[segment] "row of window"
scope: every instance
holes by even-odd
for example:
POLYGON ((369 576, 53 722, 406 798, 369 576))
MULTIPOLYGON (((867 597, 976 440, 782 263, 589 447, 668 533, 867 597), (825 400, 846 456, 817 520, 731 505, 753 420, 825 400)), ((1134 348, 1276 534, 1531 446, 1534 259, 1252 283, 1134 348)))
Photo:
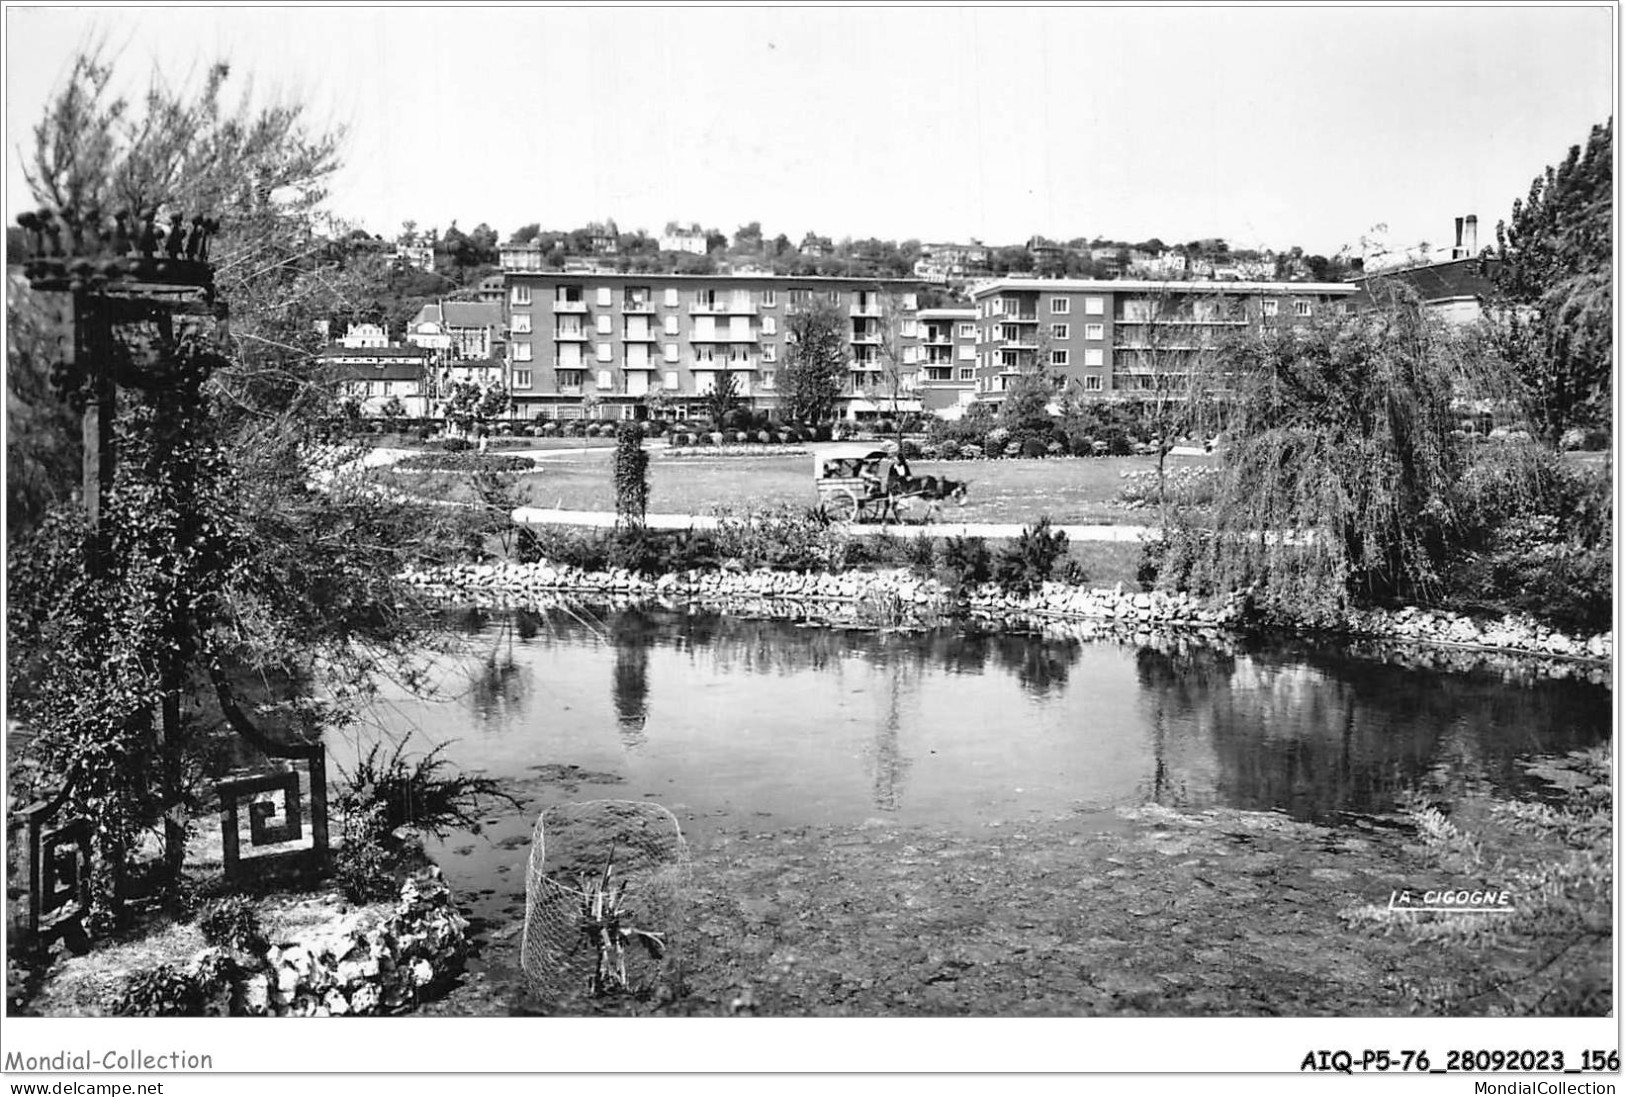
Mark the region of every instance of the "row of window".
MULTIPOLYGON (((1036 316, 1022 311, 1022 302, 1016 298, 997 297, 978 303, 978 315, 983 318, 1006 316, 1036 316)), ((1125 300, 1125 318, 1149 319, 1153 302, 1142 300, 1125 300)), ((1218 319, 1221 312, 1219 302, 1197 301, 1195 305, 1199 318, 1218 319)), ((1088 296, 1083 298, 1085 315, 1105 315, 1105 301, 1104 297, 1088 296)), ((1294 316, 1307 318, 1313 315, 1313 301, 1297 297, 1292 301, 1294 316)), ((1070 314, 1072 300, 1067 297, 1050 297, 1050 312, 1055 315, 1070 314)), ((1262 316, 1275 317, 1279 315, 1279 300, 1275 298, 1262 298, 1262 316)))
MULTIPOLYGON (((719 351, 706 347, 696 347, 692 350, 696 359, 709 361, 724 357, 741 360, 748 355, 742 351, 719 351)), ((534 360, 533 345, 528 342, 516 342, 510 345, 512 362, 529 362, 534 360)), ((594 349, 595 360, 601 362, 613 361, 614 345, 607 343, 596 343, 594 349)), ((583 357, 580 348, 575 344, 565 344, 558 349, 560 362, 583 357)), ((773 362, 778 360, 778 346, 769 342, 757 348, 763 361, 773 362)), ((647 348, 633 346, 625 349, 628 361, 650 361, 647 348)), ((679 361, 680 347, 676 343, 665 343, 662 349, 663 359, 668 362, 679 361)))
MULTIPOLYGON (((779 292, 772 289, 756 291, 745 289, 700 289, 693 291, 693 304, 704 307, 777 308, 779 292)), ((819 292, 824 292, 831 304, 840 304, 844 296, 850 295, 857 306, 879 307, 881 295, 871 291, 792 289, 785 291, 786 304, 791 307, 809 304, 819 292)), ((628 309, 652 309, 654 298, 651 287, 622 287, 622 307, 628 309)), ((570 304, 586 304, 585 288, 579 285, 557 285, 555 289, 554 301, 570 304)), ((519 282, 510 288, 510 303, 515 306, 528 306, 533 303, 532 286, 519 282)), ((614 306, 614 288, 607 286, 596 287, 595 297, 596 307, 607 308, 614 306)), ((679 308, 681 291, 676 287, 665 287, 662 295, 663 307, 679 308)), ((903 311, 915 311, 918 307, 917 293, 903 293, 898 300, 903 311)))
MULTIPOLYGON (((554 331, 555 338, 581 338, 588 332, 577 316, 562 316, 557 318, 554 331)), ((627 317, 624 338, 632 340, 649 338, 653 331, 646 317, 627 317)), ((712 339, 719 330, 714 317, 702 316, 695 319, 694 339, 712 339)), ((510 319, 510 333, 518 335, 533 333, 531 313, 514 312, 510 319)), ((753 339, 757 336, 750 329, 748 317, 734 317, 727 330, 734 338, 753 339)), ((593 330, 596 335, 613 335, 613 319, 610 314, 596 314, 593 330)), ((778 335, 777 320, 773 315, 760 318, 759 335, 774 336, 778 335)), ((667 335, 680 335, 680 318, 674 314, 663 317, 662 332, 667 335)))
MULTIPOLYGON (((556 382, 560 390, 579 389, 585 382, 588 371, 562 369, 556 372, 556 382)), ((515 370, 512 374, 512 387, 514 391, 534 389, 534 372, 530 370, 515 370)), ((613 372, 606 370, 596 371, 596 389, 607 391, 614 389, 613 372)), ((756 385, 763 390, 776 388, 776 373, 770 371, 760 374, 756 380, 756 385)), ((678 372, 666 371, 662 377, 664 388, 676 392, 680 384, 678 372)), ((647 381, 640 376, 628 376, 628 387, 647 388, 647 381)), ((709 386, 708 382, 704 387, 697 386, 697 391, 704 392, 709 386)))

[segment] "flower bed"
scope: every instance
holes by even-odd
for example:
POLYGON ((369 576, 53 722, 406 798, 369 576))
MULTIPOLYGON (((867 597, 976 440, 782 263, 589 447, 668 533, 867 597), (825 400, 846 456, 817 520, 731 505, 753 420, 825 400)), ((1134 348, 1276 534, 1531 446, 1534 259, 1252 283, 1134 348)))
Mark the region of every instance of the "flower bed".
POLYGON ((395 468, 405 471, 504 472, 526 471, 535 468, 535 461, 528 456, 461 451, 414 454, 403 458, 395 463, 395 468))

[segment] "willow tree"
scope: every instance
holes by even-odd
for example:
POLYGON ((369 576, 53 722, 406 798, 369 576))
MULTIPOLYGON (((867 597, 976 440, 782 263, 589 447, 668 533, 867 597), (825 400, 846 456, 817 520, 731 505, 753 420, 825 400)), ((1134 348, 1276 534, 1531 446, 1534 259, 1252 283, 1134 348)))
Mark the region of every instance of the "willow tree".
POLYGON ((1264 327, 1226 349, 1228 436, 1214 508, 1200 521, 1189 517, 1168 574, 1189 575, 1193 584, 1218 590, 1251 589, 1261 608, 1300 619, 1335 615, 1353 606, 1397 599, 1430 600, 1442 591, 1441 569, 1455 540, 1474 522, 1473 501, 1461 487, 1474 453, 1459 426, 1458 399, 1505 394, 1505 367, 1477 343, 1428 316, 1415 296, 1401 287, 1376 285, 1373 308, 1351 315, 1335 314, 1308 325, 1264 327))

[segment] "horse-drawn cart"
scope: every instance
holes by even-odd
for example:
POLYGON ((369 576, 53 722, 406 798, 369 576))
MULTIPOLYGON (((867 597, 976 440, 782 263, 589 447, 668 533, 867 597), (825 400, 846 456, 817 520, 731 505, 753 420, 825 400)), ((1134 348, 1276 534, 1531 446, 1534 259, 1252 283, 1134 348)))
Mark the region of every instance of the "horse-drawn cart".
POLYGON ((946 498, 963 499, 965 485, 932 476, 917 479, 911 476, 906 462, 888 450, 870 445, 827 447, 814 455, 814 478, 820 501, 832 519, 849 522, 900 520, 899 504, 908 505, 913 499, 925 499, 933 504, 925 517, 928 521, 935 504, 946 498))

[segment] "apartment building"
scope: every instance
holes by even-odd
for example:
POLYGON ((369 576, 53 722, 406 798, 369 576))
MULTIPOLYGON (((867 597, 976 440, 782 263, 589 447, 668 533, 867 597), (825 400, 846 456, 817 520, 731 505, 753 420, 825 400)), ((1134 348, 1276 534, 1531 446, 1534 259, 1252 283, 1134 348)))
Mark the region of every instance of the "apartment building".
POLYGON ((515 417, 634 419, 650 416, 658 393, 663 414, 697 414, 721 373, 731 374, 742 405, 771 412, 778 409, 781 372, 788 358, 788 316, 820 299, 834 305, 845 319, 849 367, 843 401, 844 417, 865 418, 921 406, 915 387, 921 356, 917 281, 747 275, 694 275, 537 271, 517 266, 506 273, 508 376, 515 417))
POLYGON ((923 410, 934 413, 971 403, 976 399, 977 331, 977 311, 972 308, 934 308, 920 310, 917 315, 919 336, 917 393, 923 410))
POLYGON ((1327 309, 1348 307, 1357 287, 1347 283, 1216 282, 1128 280, 1068 280, 998 279, 977 285, 972 294, 977 334, 975 376, 978 398, 996 401, 1017 376, 1041 366, 1085 392, 1128 397, 1156 386, 1160 377, 1194 364, 1197 356, 1217 351, 1227 332, 1261 324, 1306 322, 1327 309))

